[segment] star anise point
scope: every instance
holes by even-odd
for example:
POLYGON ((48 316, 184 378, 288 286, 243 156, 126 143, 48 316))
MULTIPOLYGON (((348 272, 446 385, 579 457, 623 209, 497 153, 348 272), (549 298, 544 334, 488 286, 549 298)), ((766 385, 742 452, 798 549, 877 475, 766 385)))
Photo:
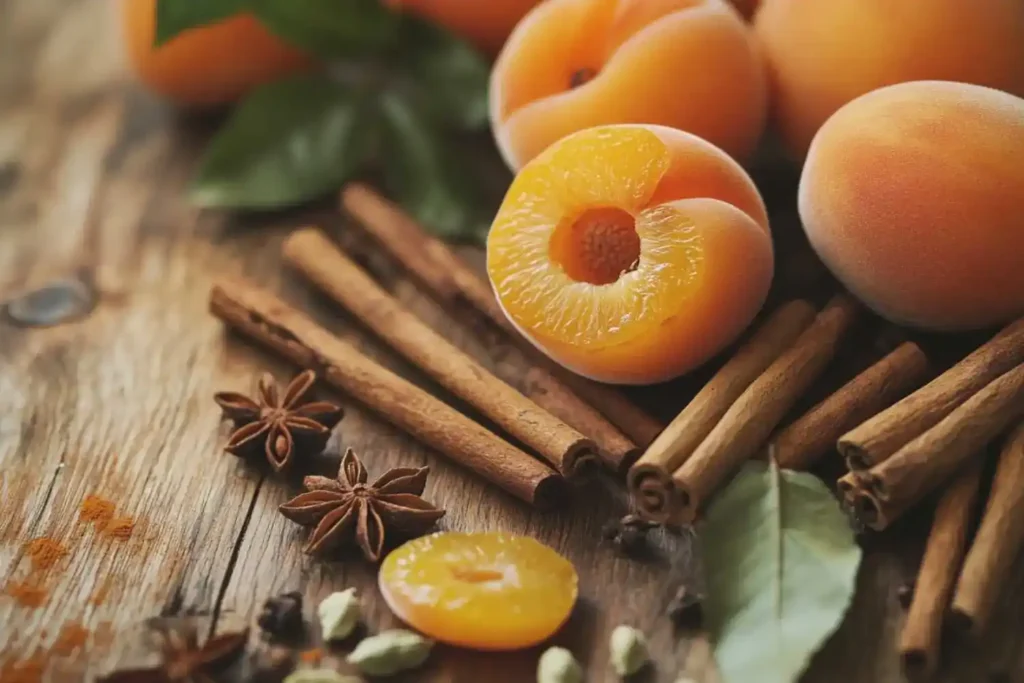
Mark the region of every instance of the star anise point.
POLYGON ((324 401, 302 403, 303 398, 315 383, 316 377, 312 371, 307 370, 296 376, 281 392, 270 373, 264 373, 259 380, 256 401, 236 392, 221 392, 213 396, 225 415, 235 425, 224 450, 238 457, 246 457, 261 452, 275 472, 282 472, 290 466, 297 452, 319 452, 325 447, 333 428, 343 416, 342 408, 324 401))
POLYGON ((396 468, 388 471, 368 485, 366 470, 352 450, 348 449, 343 457, 336 480, 318 476, 307 476, 304 481, 306 491, 280 506, 279 511, 289 519, 305 526, 313 526, 305 550, 309 554, 322 555, 344 544, 356 544, 368 561, 379 562, 390 535, 412 536, 425 533, 446 513, 421 498, 429 468, 396 468))

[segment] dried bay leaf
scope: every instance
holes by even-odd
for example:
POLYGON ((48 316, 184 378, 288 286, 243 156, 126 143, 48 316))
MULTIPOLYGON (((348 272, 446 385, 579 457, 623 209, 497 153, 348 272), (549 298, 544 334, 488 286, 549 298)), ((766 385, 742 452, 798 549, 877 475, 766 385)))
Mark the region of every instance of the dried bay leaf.
POLYGON ((840 623, 851 601, 862 553, 841 507, 826 486, 812 475, 777 469, 776 464, 748 463, 710 505, 700 536, 707 583, 706 621, 714 646, 715 657, 724 682, 790 683, 797 680, 814 654, 840 623))

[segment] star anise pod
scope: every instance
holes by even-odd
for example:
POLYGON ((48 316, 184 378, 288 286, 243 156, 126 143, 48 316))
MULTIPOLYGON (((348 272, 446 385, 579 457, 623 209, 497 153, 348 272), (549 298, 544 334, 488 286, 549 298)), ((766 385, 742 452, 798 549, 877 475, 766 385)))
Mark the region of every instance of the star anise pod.
POLYGON ((343 457, 337 479, 307 475, 303 484, 308 491, 279 506, 280 512, 289 519, 305 526, 315 526, 304 551, 310 554, 321 555, 344 544, 355 542, 369 561, 379 562, 384 547, 386 535, 395 534, 408 537, 426 533, 445 513, 420 497, 424 489, 429 468, 395 468, 386 472, 371 484, 367 484, 367 470, 349 448, 343 457))
POLYGON ((117 671, 101 679, 103 683, 216 683, 215 674, 229 665, 242 653, 248 640, 248 630, 223 634, 209 638, 201 647, 198 643, 198 635, 194 624, 180 629, 168 629, 159 631, 160 641, 161 663, 153 667, 117 671))
POLYGON ((291 464, 297 452, 320 452, 325 447, 333 428, 343 416, 342 408, 328 402, 314 402, 302 404, 302 399, 316 381, 315 373, 308 370, 296 376, 280 394, 272 375, 264 374, 259 381, 257 400, 234 392, 219 392, 214 397, 228 419, 236 425, 225 447, 227 452, 240 457, 246 457, 262 451, 275 471, 280 472, 291 464))

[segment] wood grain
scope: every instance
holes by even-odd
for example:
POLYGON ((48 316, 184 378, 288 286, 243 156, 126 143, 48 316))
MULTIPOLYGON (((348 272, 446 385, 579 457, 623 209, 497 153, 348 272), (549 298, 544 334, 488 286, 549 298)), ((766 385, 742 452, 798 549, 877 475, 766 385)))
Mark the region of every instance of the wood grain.
MULTIPOLYGON (((57 278, 78 274, 98 290, 100 306, 82 322, 46 329, 20 329, 0 320, 0 680, 31 663, 46 665, 40 680, 76 682, 139 658, 139 626, 146 617, 194 614, 214 633, 252 622, 266 596, 281 590, 302 590, 310 617, 316 600, 334 590, 355 585, 363 595, 370 630, 396 623, 376 594, 374 569, 353 556, 322 563, 300 554, 305 531, 277 514, 276 507, 296 491, 298 482, 271 479, 220 452, 226 433, 210 396, 217 390, 250 390, 264 368, 286 379, 292 368, 230 334, 205 311, 211 282, 222 275, 245 274, 302 307, 329 329, 451 404, 466 408, 384 349, 297 278, 285 276, 279 257, 282 240, 291 228, 315 222, 339 229, 344 226, 332 207, 265 217, 198 213, 183 201, 183 190, 217 118, 178 115, 132 84, 120 53, 114 3, 107 0, 0 0, 0 300, 57 278), (131 537, 121 540, 78 520, 80 505, 90 494, 116 502, 116 516, 134 520, 131 537), (68 552, 50 569, 34 571, 24 544, 41 536, 58 540, 68 552), (42 605, 28 608, 4 592, 9 584, 32 580, 46 590, 42 605), (89 633, 81 647, 59 647, 78 623, 89 633)), ((649 556, 638 562, 620 557, 599 542, 601 525, 624 510, 622 489, 600 478, 584 484, 571 511, 538 514, 426 449, 353 404, 343 401, 348 412, 317 468, 335 468, 342 448, 350 445, 363 455, 372 476, 392 465, 431 464, 426 496, 449 510, 443 528, 500 530, 533 535, 570 557, 581 573, 581 603, 556 642, 570 647, 586 664, 589 681, 614 681, 607 663, 606 639, 614 625, 627 622, 646 631, 658 666, 639 681, 671 683, 684 673, 700 683, 717 682, 708 642, 698 633, 675 633, 660 613, 680 581, 694 581, 695 562, 686 538, 657 532, 649 556)), ((896 683, 901 680, 895 642, 901 618, 894 591, 920 552, 924 526, 907 519, 885 534, 870 538, 853 613, 811 666, 806 682, 896 683)), ((1018 570, 997 611, 983 652, 953 663, 945 680, 979 681, 997 666, 1020 678, 1024 590, 1018 570)), ((533 680, 538 651, 488 656, 440 647, 425 669, 403 680, 458 683, 482 680, 517 683, 533 680)), ((479 335, 447 324, 445 314, 402 275, 391 271, 384 281, 391 293, 436 329, 460 330, 449 338, 486 365, 493 364, 479 335)), ((674 415, 691 395, 683 383, 635 393, 646 403, 674 415)), ((775 224, 781 245, 790 239, 782 222, 775 224)))

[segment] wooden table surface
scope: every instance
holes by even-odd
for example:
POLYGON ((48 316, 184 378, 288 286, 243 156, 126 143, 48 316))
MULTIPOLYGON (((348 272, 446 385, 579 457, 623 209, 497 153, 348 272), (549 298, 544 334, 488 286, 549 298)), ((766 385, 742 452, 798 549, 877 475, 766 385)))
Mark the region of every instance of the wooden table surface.
MULTIPOLYGON (((227 433, 211 397, 216 390, 249 390, 265 368, 285 380, 294 369, 230 334, 206 311, 210 284, 219 275, 245 273, 311 313, 326 326, 445 399, 451 398, 373 342, 367 333, 281 266, 280 243, 290 229, 314 220, 345 236, 346 224, 327 203, 311 212, 247 217, 197 212, 183 201, 183 189, 214 122, 180 117, 135 85, 125 70, 110 0, 0 0, 0 300, 68 275, 95 285, 100 303, 87 319, 48 329, 24 329, 0 321, 0 682, 78 681, 138 658, 140 625, 146 617, 190 615, 217 632, 252 623, 263 599, 280 591, 302 590, 309 617, 315 602, 332 591, 355 585, 362 594, 371 631, 396 624, 375 591, 375 569, 354 556, 321 562, 301 554, 305 532, 275 510, 295 489, 294 483, 268 478, 220 451, 227 433), (113 502, 120 534, 80 518, 81 507, 89 495, 113 502), (50 566, 34 566, 26 544, 45 536, 67 551, 50 566)), ((607 665, 607 637, 615 624, 630 623, 647 632, 658 666, 637 680, 671 683, 684 673, 700 683, 718 681, 706 637, 673 630, 661 611, 678 585, 697 580, 687 538, 655 533, 652 552, 641 561, 625 559, 600 542, 600 527, 624 510, 621 488, 603 479, 582 485, 568 510, 544 515, 532 511, 406 437, 342 396, 347 412, 320 465, 333 467, 345 446, 362 454, 372 476, 395 464, 432 466, 426 497, 448 510, 443 529, 496 530, 533 535, 568 556, 581 574, 581 599, 567 628, 556 638, 586 663, 589 681, 614 680, 607 665)), ((813 662, 805 681, 891 682, 901 680, 894 645, 902 618, 895 590, 915 570, 927 521, 926 513, 881 536, 868 538, 857 598, 846 623, 813 662)), ((1007 591, 996 627, 980 653, 968 653, 947 669, 946 680, 983 681, 993 671, 1022 672, 1022 590, 1018 584, 1007 591)), ((426 667, 403 681, 532 681, 538 652, 483 656, 440 646, 426 667)), ((378 254, 369 261, 374 273, 416 312, 482 360, 491 337, 485 330, 451 319, 378 254)), ((692 381, 633 393, 666 418, 687 402, 692 381)), ((499 362, 522 363, 518 355, 505 349, 499 362)))

